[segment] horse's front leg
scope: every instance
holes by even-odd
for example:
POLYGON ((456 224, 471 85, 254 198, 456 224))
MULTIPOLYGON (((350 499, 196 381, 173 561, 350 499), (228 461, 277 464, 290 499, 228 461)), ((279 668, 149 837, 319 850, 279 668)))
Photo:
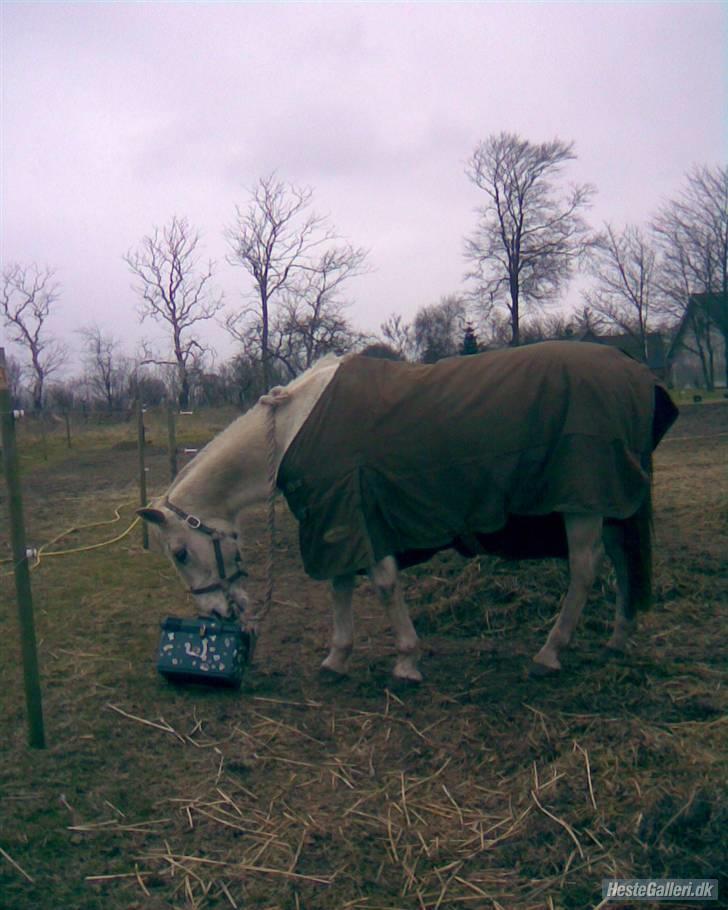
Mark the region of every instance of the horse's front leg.
POLYGON ((347 674, 348 663, 353 647, 353 630, 352 597, 355 584, 355 575, 347 575, 334 578, 331 583, 332 591, 333 622, 330 649, 329 653, 321 665, 321 669, 339 675, 347 674))
POLYGON ((411 682, 420 682, 423 678, 417 666, 419 654, 419 641, 403 598, 396 561, 392 556, 385 558, 375 565, 369 573, 381 601, 385 607, 395 635, 395 641, 398 655, 393 672, 394 678, 411 682))
POLYGON ((559 652, 569 644, 592 586, 603 555, 602 536, 602 517, 596 516, 565 514, 564 519, 568 545, 569 575, 569 584, 559 615, 542 648, 534 658, 532 671, 536 676, 560 670, 559 652))

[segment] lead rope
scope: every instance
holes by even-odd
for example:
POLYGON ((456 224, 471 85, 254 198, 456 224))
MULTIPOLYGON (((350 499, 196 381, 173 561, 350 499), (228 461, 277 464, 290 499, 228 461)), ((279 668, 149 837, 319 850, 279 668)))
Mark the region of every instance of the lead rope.
POLYGON ((262 606, 255 614, 251 615, 249 623, 246 623, 251 638, 249 656, 249 660, 253 658, 259 629, 271 608, 273 600, 274 584, 274 557, 276 528, 275 513, 275 503, 277 492, 276 448, 276 408, 279 403, 271 394, 260 399, 267 406, 266 433, 266 460, 268 489, 267 510, 268 549, 265 567, 265 586, 262 606))
POLYGON ((271 403, 268 407, 267 432, 267 468, 268 490, 267 518, 268 540, 269 544, 266 565, 266 585, 261 620, 265 618, 271 607, 273 599, 274 556, 276 527, 275 514, 275 504, 277 489, 276 451, 276 405, 271 403))

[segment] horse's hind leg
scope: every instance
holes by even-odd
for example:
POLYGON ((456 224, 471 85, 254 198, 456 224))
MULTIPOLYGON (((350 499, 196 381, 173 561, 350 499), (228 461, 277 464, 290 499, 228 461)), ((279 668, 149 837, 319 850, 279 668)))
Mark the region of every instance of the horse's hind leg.
POLYGON ((635 626, 635 613, 631 600, 629 568, 625 547, 624 532, 622 527, 618 524, 609 523, 604 525, 603 539, 607 555, 612 563, 615 571, 617 591, 614 628, 612 636, 607 643, 607 647, 615 651, 624 651, 629 637, 635 626))
POLYGON ((396 562, 392 556, 386 557, 374 566, 370 572, 370 577, 385 608, 393 628, 398 655, 393 672, 395 678, 411 682, 420 682, 423 678, 416 664, 419 654, 419 641, 403 597, 396 562))
POLYGON ((352 599, 355 582, 355 575, 348 575, 335 578, 331 582, 332 590, 333 624, 330 649, 329 653, 322 663, 321 669, 339 675, 347 674, 349 658, 353 647, 353 628, 352 599))
POLYGON ((535 657, 533 671, 536 675, 560 670, 559 651, 569 644, 597 572, 603 554, 602 537, 602 517, 596 516, 565 514, 564 520, 568 546, 569 571, 570 575, 569 584, 559 615, 544 645, 535 657))

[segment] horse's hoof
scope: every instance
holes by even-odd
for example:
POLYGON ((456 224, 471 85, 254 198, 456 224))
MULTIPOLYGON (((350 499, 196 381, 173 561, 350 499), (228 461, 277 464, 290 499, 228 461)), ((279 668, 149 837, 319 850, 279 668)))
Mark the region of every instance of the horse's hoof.
POLYGON ((419 688, 422 682, 422 678, 418 679, 409 677, 392 676, 392 680, 393 688, 396 692, 398 690, 401 692, 407 689, 411 689, 413 690, 419 688))
POLYGON ((349 676, 346 670, 338 670, 325 664, 321 664, 319 668, 319 676, 322 681, 330 684, 340 682, 344 680, 349 676))
POLYGON ((423 675, 418 671, 411 670, 406 673, 397 673, 396 670, 393 674, 393 678, 396 683, 403 686, 418 686, 423 680, 423 675))
POLYGON ((558 676, 560 672, 560 668, 550 667, 532 660, 529 670, 529 677, 535 679, 554 678, 558 676))

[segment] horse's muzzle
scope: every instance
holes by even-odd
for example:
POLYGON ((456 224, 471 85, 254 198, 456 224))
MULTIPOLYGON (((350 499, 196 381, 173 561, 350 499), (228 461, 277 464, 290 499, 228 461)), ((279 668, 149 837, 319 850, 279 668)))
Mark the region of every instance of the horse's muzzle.
POLYGON ((231 584, 227 579, 222 582, 218 582, 199 588, 190 589, 197 601, 199 612, 204 615, 215 616, 222 620, 237 621, 242 617, 247 609, 249 600, 246 592, 239 583, 239 578, 234 578, 231 584))

